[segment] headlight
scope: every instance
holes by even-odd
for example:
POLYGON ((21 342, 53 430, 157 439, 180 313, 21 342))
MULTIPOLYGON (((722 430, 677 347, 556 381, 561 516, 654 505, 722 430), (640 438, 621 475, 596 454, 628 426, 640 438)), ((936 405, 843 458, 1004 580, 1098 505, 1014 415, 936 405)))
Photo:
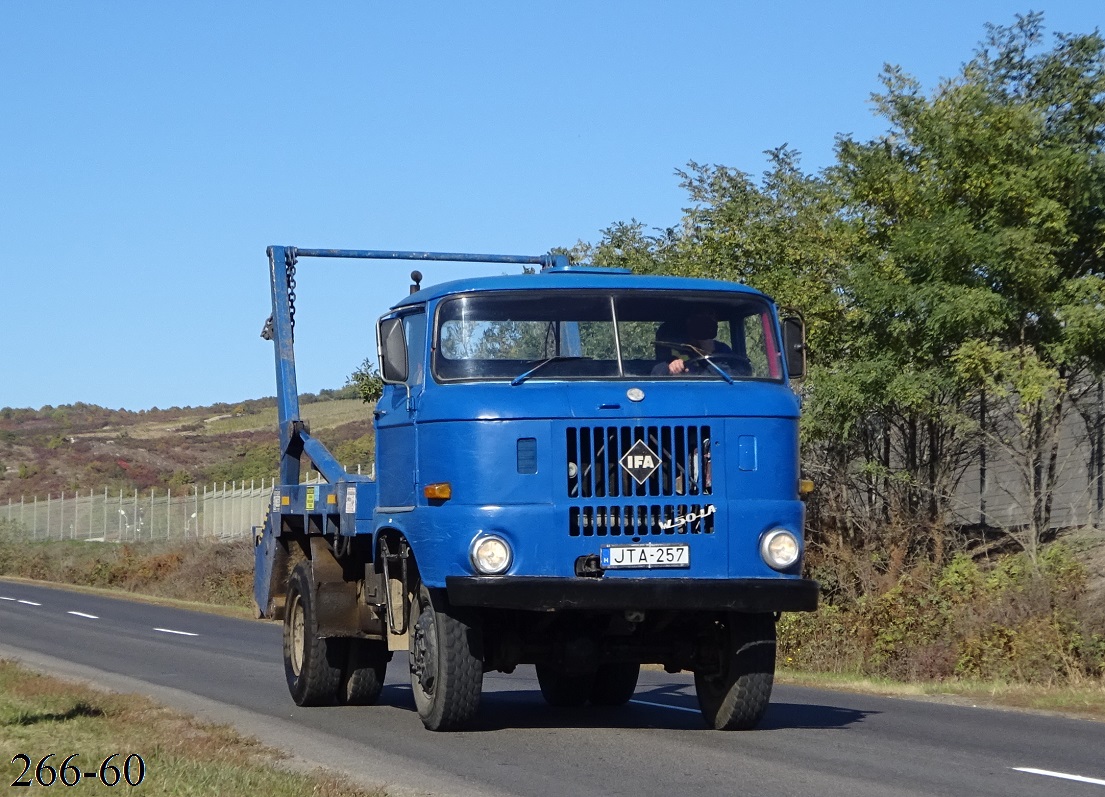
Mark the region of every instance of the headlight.
POLYGON ((797 537, 790 531, 783 529, 774 529, 766 534, 761 541, 760 548, 761 557, 768 565, 777 570, 784 570, 792 566, 798 561, 801 549, 797 537))
POLYGON ((508 543, 499 536, 480 536, 473 541, 470 551, 470 559, 474 568, 481 574, 492 575, 500 574, 508 570, 512 562, 512 552, 508 543))

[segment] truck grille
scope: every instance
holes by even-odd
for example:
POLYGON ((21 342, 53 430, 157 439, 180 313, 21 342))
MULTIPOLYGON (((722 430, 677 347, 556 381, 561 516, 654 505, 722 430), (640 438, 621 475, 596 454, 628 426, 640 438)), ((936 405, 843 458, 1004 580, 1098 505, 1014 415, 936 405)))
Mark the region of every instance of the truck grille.
POLYGON ((664 505, 593 506, 570 507, 569 512, 569 535, 575 537, 599 537, 614 536, 638 537, 652 535, 696 534, 713 534, 716 508, 712 505, 691 504, 687 505, 670 504, 664 505))
POLYGON ((567 491, 570 498, 707 496, 713 493, 710 464, 710 427, 706 425, 671 425, 667 426, 589 426, 571 427, 566 430, 567 456, 567 491), (659 460, 658 466, 646 476, 639 471, 636 478, 620 464, 623 457, 638 443, 643 443, 659 460))

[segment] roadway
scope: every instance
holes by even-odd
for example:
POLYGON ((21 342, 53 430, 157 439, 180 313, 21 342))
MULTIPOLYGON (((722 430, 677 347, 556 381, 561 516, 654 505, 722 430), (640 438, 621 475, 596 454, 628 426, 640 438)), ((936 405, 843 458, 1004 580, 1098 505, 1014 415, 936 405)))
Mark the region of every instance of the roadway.
POLYGON ((543 703, 532 667, 521 667, 514 675, 486 674, 481 715, 472 731, 439 735, 424 730, 413 708, 404 655, 395 654, 379 706, 300 709, 290 700, 284 681, 279 624, 230 618, 38 585, 0 580, 0 656, 120 691, 141 693, 213 721, 227 722, 277 748, 297 753, 300 763, 325 765, 366 784, 386 784, 393 793, 468 795, 697 795, 841 795, 887 797, 914 795, 1052 795, 1105 797, 1105 724, 1043 714, 778 686, 762 726, 752 732, 723 733, 706 730, 698 713, 691 675, 644 671, 633 701, 621 709, 553 709, 543 703))

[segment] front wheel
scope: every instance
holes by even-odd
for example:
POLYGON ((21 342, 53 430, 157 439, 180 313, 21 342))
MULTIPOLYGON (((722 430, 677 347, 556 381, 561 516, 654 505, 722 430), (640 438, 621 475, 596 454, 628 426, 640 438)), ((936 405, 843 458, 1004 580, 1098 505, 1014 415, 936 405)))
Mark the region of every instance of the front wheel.
POLYGON ((443 593, 432 593, 423 585, 411 604, 410 627, 410 666, 412 690, 419 715, 427 729, 435 731, 449 731, 463 727, 476 715, 480 703, 483 673, 479 629, 458 615, 450 606, 443 593))
POLYGON ((766 712, 772 691, 776 649, 776 630, 773 615, 751 615, 732 613, 716 624, 713 643, 717 655, 715 663, 695 669, 695 685, 701 712, 708 725, 719 730, 747 730, 755 727, 766 712))

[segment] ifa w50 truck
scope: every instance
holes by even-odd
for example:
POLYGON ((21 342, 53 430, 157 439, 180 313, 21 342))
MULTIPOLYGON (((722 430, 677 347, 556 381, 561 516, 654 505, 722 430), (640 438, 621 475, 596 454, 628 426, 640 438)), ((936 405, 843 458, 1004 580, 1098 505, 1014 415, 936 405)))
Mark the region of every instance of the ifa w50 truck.
POLYGON ((262 334, 275 343, 281 474, 265 524, 256 533, 255 599, 261 616, 283 620, 283 656, 290 695, 298 705, 374 704, 395 651, 403 652, 418 713, 427 729, 445 731, 465 727, 479 711, 483 674, 533 663, 544 699, 553 706, 618 706, 632 699, 642 663, 693 672, 699 705, 708 726, 725 730, 754 728, 767 708, 774 676, 777 620, 781 612, 815 610, 818 584, 802 577, 804 509, 798 457, 799 401, 789 384, 805 367, 801 320, 779 320, 773 301, 754 289, 729 282, 633 274, 623 269, 573 265, 565 257, 300 249, 270 246, 272 316, 262 334), (379 370, 385 385, 375 408, 375 478, 347 472, 300 419, 293 350, 296 263, 303 257, 433 260, 524 266, 519 274, 456 280, 432 287, 413 286, 377 323, 379 370), (324 482, 301 484, 301 459, 309 460, 324 482))

